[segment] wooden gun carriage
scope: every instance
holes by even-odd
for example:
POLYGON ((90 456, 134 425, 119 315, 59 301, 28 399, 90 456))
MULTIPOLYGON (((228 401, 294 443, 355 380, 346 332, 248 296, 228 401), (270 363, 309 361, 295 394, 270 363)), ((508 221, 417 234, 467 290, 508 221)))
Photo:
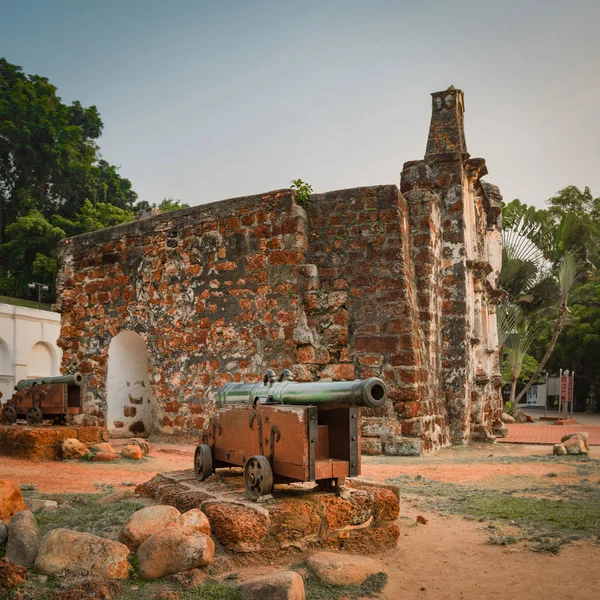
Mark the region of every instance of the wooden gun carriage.
POLYGON ((2 408, 2 418, 5 423, 13 423, 19 418, 25 418, 30 425, 41 423, 45 419, 51 419, 56 423, 65 424, 67 415, 78 414, 82 413, 83 388, 82 390, 83 377, 79 372, 74 375, 68 376, 49 377, 25 380, 20 380, 15 387, 15 392, 2 408))
POLYGON ((220 388, 217 402, 220 412, 209 420, 203 436, 203 443, 197 447, 193 462, 197 480, 204 480, 213 474, 216 468, 237 466, 244 467, 244 480, 248 498, 255 500, 272 491, 274 483, 316 482, 322 490, 336 490, 345 478, 360 475, 360 407, 380 407, 387 399, 387 386, 378 378, 352 381, 299 383, 291 380, 291 371, 285 370, 278 379, 271 369, 264 377, 263 383, 253 384, 230 383, 220 388))

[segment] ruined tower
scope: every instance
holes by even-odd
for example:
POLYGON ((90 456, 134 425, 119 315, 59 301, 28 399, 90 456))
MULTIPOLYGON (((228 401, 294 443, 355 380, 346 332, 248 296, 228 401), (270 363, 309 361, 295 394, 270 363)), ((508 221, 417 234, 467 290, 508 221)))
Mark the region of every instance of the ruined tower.
POLYGON ((424 159, 404 164, 400 189, 392 184, 314 194, 305 206, 298 205, 293 190, 284 190, 203 205, 153 217, 65 240, 60 248, 59 309, 63 314, 61 340, 64 372, 81 371, 86 379, 85 420, 106 424, 112 435, 169 434, 200 435, 207 416, 215 412, 216 389, 228 381, 259 381, 266 369, 292 369, 296 380, 347 379, 380 376, 388 383, 391 403, 363 418, 362 447, 366 453, 417 454, 451 444, 502 436, 499 359, 495 318, 501 257, 500 226, 501 199, 497 188, 480 180, 486 172, 485 160, 469 158, 463 128, 464 103, 462 91, 452 88, 432 95, 432 117, 424 159))

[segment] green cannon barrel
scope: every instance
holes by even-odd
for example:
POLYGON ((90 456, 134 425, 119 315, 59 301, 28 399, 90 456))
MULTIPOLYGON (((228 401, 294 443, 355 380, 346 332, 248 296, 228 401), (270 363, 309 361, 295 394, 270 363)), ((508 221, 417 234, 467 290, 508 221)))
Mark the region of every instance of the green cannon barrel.
POLYGON ((33 379, 28 379, 20 380, 15 386, 15 390, 18 390, 35 385, 58 384, 69 384, 81 386, 83 381, 83 376, 79 373, 75 373, 74 375, 50 377, 44 377, 33 379))
POLYGON ((261 404, 269 403, 299 405, 318 405, 322 404, 342 406, 358 406, 375 408, 384 404, 387 399, 387 386, 381 379, 374 377, 363 380, 328 382, 323 381, 311 382, 304 382, 284 381, 268 383, 256 383, 250 384, 230 383, 219 388, 217 405, 220 409, 226 404, 235 403, 252 404, 257 397, 261 404))

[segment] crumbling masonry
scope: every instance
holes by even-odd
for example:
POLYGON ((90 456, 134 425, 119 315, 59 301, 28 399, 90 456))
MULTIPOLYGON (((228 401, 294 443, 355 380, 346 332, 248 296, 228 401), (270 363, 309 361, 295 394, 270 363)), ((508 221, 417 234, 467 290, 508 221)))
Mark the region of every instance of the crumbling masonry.
POLYGON ((381 412, 364 415, 362 435, 364 453, 417 454, 451 444, 490 440, 505 431, 501 423, 500 375, 495 312, 501 293, 497 287, 501 258, 501 198, 497 188, 480 180, 487 172, 484 159, 470 159, 463 134, 463 92, 452 88, 432 95, 432 116, 425 158, 404 164, 400 187, 385 185, 314 194, 303 208, 290 189, 223 201, 159 215, 66 240, 60 248, 59 309, 64 316, 59 344, 63 349, 63 372, 85 374, 85 420, 107 425, 113 435, 163 433, 199 435, 208 416, 215 410, 215 392, 225 382, 259 380, 266 369, 291 369, 298 380, 332 379, 337 380, 381 376, 389 385, 391 402, 381 412))

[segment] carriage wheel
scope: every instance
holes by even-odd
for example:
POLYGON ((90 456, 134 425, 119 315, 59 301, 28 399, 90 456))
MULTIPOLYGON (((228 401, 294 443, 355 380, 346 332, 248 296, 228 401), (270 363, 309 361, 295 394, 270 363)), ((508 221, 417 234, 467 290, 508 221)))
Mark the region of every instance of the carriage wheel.
POLYGON ((10 424, 16 422, 17 418, 17 413, 14 407, 6 405, 2 410, 2 418, 4 422, 10 424))
POLYGON ((41 423, 43 419, 43 413, 39 407, 32 407, 27 410, 26 417, 28 425, 33 425, 41 423))
POLYGON ((252 500, 256 500, 261 496, 271 493, 273 488, 273 474, 271 466, 267 458, 262 455, 256 455, 249 458, 244 468, 244 479, 247 495, 252 500))
POLYGON ((204 481, 214 473, 212 454, 210 447, 205 444, 197 445, 194 458, 194 469, 197 481, 204 481))
POLYGON ((316 482, 321 490, 325 492, 333 492, 339 489, 340 485, 343 485, 345 478, 331 478, 318 480, 316 482))

